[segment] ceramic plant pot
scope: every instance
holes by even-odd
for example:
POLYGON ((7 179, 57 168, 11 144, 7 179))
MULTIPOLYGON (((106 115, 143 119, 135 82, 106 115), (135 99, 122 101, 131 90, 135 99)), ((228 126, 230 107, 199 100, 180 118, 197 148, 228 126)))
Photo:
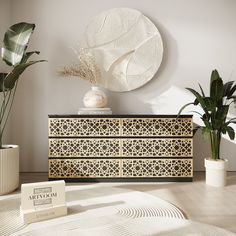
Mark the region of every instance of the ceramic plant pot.
POLYGON ((89 91, 84 95, 83 102, 85 107, 88 108, 102 108, 106 106, 107 104, 107 97, 105 93, 99 87, 93 86, 90 91, 89 91))
POLYGON ((0 149, 0 195, 6 194, 11 192, 18 188, 19 184, 19 146, 15 145, 4 145, 4 149, 0 149))
POLYGON ((206 184, 211 186, 218 187, 222 187, 226 185, 227 169, 228 164, 228 160, 227 159, 223 159, 215 160, 205 158, 206 178, 206 184))

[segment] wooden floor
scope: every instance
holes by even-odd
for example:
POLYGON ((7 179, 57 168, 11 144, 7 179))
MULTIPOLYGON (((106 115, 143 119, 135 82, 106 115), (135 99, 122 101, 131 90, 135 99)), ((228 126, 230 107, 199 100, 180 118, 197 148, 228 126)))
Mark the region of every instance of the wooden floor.
MULTIPOLYGON (((228 183, 226 187, 220 188, 212 187, 205 185, 204 172, 194 172, 194 181, 189 183, 69 183, 66 185, 87 185, 85 184, 100 186, 114 186, 131 190, 141 191, 152 195, 157 196, 174 204, 184 211, 186 214, 187 218, 197 221, 210 224, 224 228, 236 233, 236 172, 228 172, 228 183)), ((47 173, 21 173, 21 183, 35 182, 42 181, 47 181, 47 173)))

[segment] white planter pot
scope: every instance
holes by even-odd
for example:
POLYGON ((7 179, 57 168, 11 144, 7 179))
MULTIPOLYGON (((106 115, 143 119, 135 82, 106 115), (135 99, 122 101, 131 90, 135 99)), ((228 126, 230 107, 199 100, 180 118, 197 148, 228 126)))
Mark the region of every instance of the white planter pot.
POLYGON ((19 146, 15 145, 4 145, 5 149, 0 149, 0 195, 6 194, 11 192, 18 188, 19 184, 19 146))
POLYGON ((90 91, 89 91, 84 95, 83 102, 85 107, 88 108, 102 108, 106 106, 107 104, 107 97, 105 93, 99 87, 93 86, 90 91))
POLYGON ((222 187, 226 185, 226 177, 227 177, 226 173, 228 164, 228 160, 226 159, 215 160, 209 159, 205 159, 206 177, 206 184, 211 186, 218 187, 222 187))

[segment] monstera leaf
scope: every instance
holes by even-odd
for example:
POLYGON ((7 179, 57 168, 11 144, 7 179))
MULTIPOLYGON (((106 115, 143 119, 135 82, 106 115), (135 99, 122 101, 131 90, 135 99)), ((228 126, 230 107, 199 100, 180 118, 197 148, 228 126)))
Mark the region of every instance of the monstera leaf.
POLYGON ((1 54, 2 58, 7 64, 11 66, 15 66, 21 63, 23 57, 24 57, 28 44, 30 37, 34 30, 35 26, 35 24, 25 23, 27 22, 22 22, 13 25, 7 30, 4 36, 3 45, 1 54))

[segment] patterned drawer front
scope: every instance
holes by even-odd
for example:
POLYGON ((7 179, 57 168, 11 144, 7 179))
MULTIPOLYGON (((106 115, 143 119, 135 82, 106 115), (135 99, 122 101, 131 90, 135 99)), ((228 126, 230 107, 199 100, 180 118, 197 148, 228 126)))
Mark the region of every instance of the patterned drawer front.
POLYGON ((183 118, 179 119, 173 118, 123 118, 122 120, 121 118, 122 124, 122 136, 187 136, 191 137, 192 135, 192 119, 190 118, 183 118))
POLYGON ((126 139, 122 140, 122 156, 125 157, 179 157, 190 157, 193 155, 192 152, 192 139, 166 139, 162 138, 164 139, 126 139))
POLYGON ((49 157, 65 157, 63 158, 72 157, 87 157, 85 158, 92 157, 119 157, 120 155, 120 140, 118 139, 76 139, 78 138, 70 139, 62 139, 58 138, 60 139, 49 139, 49 157))
POLYGON ((60 160, 56 159, 50 159, 49 162, 49 178, 85 178, 108 177, 119 177, 120 175, 120 161, 118 160, 111 160, 105 159, 107 160, 85 159, 84 160, 78 159, 73 159, 75 160, 69 159, 60 160))
POLYGON ((73 137, 84 136, 119 136, 120 134, 120 119, 118 118, 64 118, 49 118, 49 136, 62 137, 71 136, 69 137, 75 136, 73 137))
POLYGON ((190 159, 139 159, 131 160, 133 159, 129 159, 125 160, 122 160, 122 177, 131 177, 129 178, 136 177, 192 177, 192 160, 190 159))

